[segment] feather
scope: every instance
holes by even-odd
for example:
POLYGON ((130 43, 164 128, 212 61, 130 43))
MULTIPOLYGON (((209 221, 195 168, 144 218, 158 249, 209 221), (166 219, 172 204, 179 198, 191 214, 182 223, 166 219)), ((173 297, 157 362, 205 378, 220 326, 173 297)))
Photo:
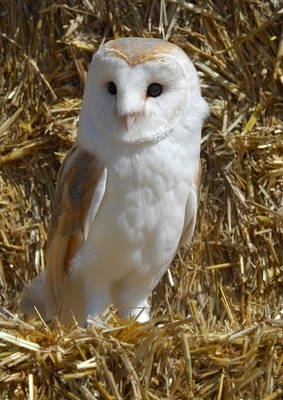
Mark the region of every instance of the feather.
POLYGON ((62 296, 63 289, 66 277, 72 275, 71 265, 71 261, 85 240, 90 226, 93 221, 98 210, 103 197, 106 185, 106 173, 103 164, 87 151, 81 149, 78 145, 74 145, 64 161, 59 171, 58 178, 55 205, 50 225, 46 255, 46 312, 48 317, 52 318, 57 314, 62 296))
POLYGON ((46 277, 46 272, 45 270, 35 277, 32 282, 23 292, 20 302, 20 307, 22 312, 33 315, 36 314, 35 309, 35 305, 42 317, 46 317, 45 304, 45 295, 46 289, 45 291, 46 277))
POLYGON ((185 214, 183 231, 181 236, 180 243, 178 249, 183 246, 187 244, 190 240, 192 236, 194 231, 197 213, 197 201, 200 181, 201 173, 201 164, 199 159, 195 174, 194 182, 190 191, 187 202, 186 207, 185 214))
POLYGON ((107 171, 99 160, 92 154, 75 144, 66 157, 60 168, 58 175, 55 203, 49 229, 46 253, 46 270, 37 276, 30 285, 22 294, 20 307, 26 313, 32 313, 35 305, 42 315, 52 319, 59 311, 66 279, 73 274, 71 261, 87 237, 91 225, 94 219, 104 195, 106 186, 107 171))

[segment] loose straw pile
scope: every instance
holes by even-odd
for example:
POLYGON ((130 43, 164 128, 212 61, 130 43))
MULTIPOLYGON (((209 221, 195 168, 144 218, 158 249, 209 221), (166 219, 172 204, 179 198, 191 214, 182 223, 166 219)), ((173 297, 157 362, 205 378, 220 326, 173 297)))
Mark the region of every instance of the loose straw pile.
POLYGON ((193 3, 169 0, 133 2, 129 0, 90 1, 56 0, 14 1, 3 0, 0 9, 0 281, 2 311, 0 315, 0 399, 205 399, 209 400, 232 399, 281 399, 283 379, 282 281, 283 249, 283 149, 283 63, 282 3, 275 0, 244 1, 200 0, 193 3), (19 296, 24 286, 43 269, 47 230, 53 203, 56 177, 60 164, 75 139, 84 86, 91 55, 107 40, 125 36, 158 37, 177 43, 191 57, 199 73, 204 96, 210 105, 211 114, 202 133, 202 176, 197 224, 193 242, 178 253, 169 271, 153 292, 151 321, 146 325, 119 319, 111 307, 96 321, 91 320, 85 330, 75 323, 63 328, 57 321, 47 324, 39 318, 31 319, 17 314, 19 296))

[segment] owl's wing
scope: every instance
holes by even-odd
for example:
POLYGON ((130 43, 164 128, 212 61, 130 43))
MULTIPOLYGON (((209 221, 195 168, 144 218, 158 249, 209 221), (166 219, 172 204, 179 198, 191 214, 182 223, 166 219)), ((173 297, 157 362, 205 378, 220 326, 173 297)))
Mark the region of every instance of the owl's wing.
POLYGON ((197 166, 193 185, 189 194, 186 206, 184 223, 183 232, 179 244, 179 248, 187 244, 190 240, 192 236, 194 231, 197 213, 198 192, 200 183, 201 171, 201 164, 199 158, 197 166))
POLYGON ((62 295, 63 287, 66 277, 72 273, 71 268, 71 260, 88 236, 89 230, 101 203, 105 192, 107 175, 107 170, 102 163, 86 150, 81 149, 78 145, 74 145, 66 157, 59 171, 58 176, 55 202, 55 206, 50 224, 48 236, 48 242, 46 252, 46 300, 45 304, 47 317, 52 318, 57 313, 62 295))

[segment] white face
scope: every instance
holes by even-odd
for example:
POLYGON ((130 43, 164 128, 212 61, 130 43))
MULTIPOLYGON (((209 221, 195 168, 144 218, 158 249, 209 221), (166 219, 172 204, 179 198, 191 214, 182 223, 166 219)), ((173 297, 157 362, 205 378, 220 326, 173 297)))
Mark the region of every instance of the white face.
POLYGON ((191 62, 182 50, 170 43, 155 39, 127 38, 109 42, 105 45, 94 55, 88 75, 83 104, 83 112, 88 114, 100 135, 114 142, 134 144, 159 140, 170 133, 184 113, 194 108, 194 103, 201 99, 197 74, 191 62))

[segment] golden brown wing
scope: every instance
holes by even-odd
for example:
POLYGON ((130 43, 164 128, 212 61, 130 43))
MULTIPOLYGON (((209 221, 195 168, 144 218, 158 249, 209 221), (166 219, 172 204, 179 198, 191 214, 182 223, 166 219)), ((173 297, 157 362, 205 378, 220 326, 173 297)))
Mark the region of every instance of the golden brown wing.
POLYGON ((194 230, 197 212, 197 208, 198 194, 200 182, 201 174, 201 162, 199 158, 195 174, 194 183, 187 201, 183 231, 180 241, 179 248, 187 244, 191 238, 194 230))
POLYGON ((47 316, 50 318, 57 314, 60 301, 62 297, 62 292, 65 279, 71 272, 70 262, 73 257, 81 246, 88 233, 87 228, 88 230, 94 218, 104 194, 105 186, 96 199, 96 205, 93 201, 98 183, 101 179, 105 179, 106 186, 106 174, 103 164, 87 151, 82 149, 78 145, 74 145, 66 157, 59 171, 57 185, 54 211, 50 223, 46 253, 46 304, 45 302, 47 316))

